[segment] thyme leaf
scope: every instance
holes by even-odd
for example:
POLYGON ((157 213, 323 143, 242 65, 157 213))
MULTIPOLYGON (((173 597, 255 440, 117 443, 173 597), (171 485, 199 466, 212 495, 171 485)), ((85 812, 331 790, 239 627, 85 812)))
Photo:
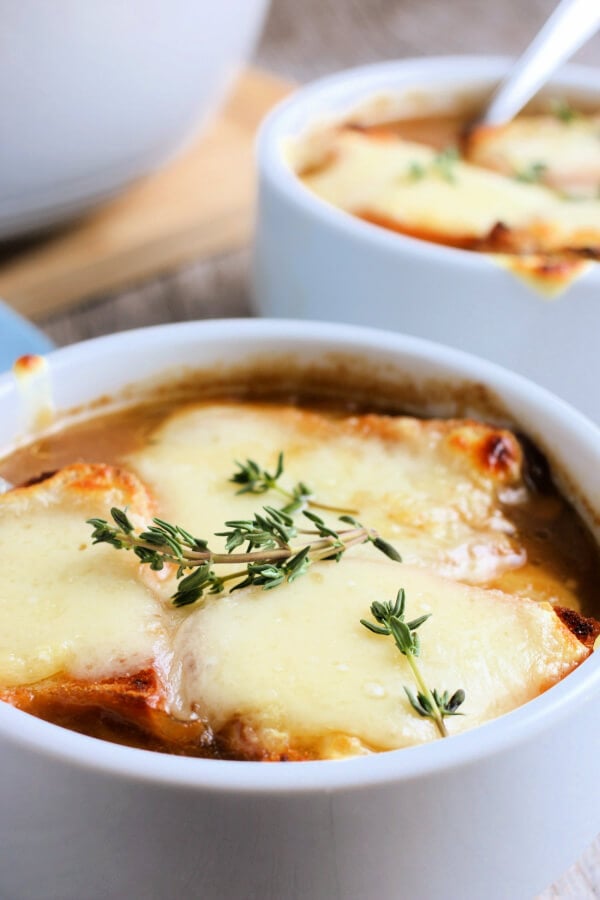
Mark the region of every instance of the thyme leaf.
MULTIPOLYGON (((393 545, 383 539, 380 535, 373 531, 366 529, 368 532, 367 540, 372 543, 381 552, 393 561, 402 562, 402 558, 400 554, 393 545)), ((353 517, 349 515, 343 515, 339 517, 342 522, 353 525, 356 528, 364 528, 364 526, 353 517)))
POLYGON ((297 530, 290 515, 282 510, 278 510, 270 506, 264 506, 264 515, 257 512, 252 520, 227 520, 224 525, 230 530, 214 533, 218 536, 226 537, 226 550, 228 554, 246 542, 248 553, 258 549, 268 550, 276 547, 289 548, 289 541, 297 535, 297 530))
MULTIPOLYGON (((464 701, 465 697, 465 692, 461 689, 457 690, 450 696, 448 690, 440 693, 434 688, 431 693, 436 705, 444 717, 448 716, 463 715, 457 710, 464 701)), ((421 716, 426 717, 433 717, 434 706, 432 706, 429 700, 421 691, 417 692, 416 698, 409 688, 405 687, 404 689, 411 705, 416 712, 421 716)))

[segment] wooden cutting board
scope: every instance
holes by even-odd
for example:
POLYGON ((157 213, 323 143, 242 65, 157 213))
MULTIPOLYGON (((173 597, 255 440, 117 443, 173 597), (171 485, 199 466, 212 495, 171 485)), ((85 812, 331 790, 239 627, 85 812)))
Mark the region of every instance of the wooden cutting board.
POLYGON ((259 70, 249 68, 241 75, 219 117, 186 152, 161 171, 136 183, 127 191, 71 225, 42 239, 0 250, 0 296, 24 315, 37 319, 78 302, 115 291, 176 268, 189 261, 242 247, 251 237, 255 185, 253 143, 258 124, 268 110, 291 89, 291 85, 259 70))

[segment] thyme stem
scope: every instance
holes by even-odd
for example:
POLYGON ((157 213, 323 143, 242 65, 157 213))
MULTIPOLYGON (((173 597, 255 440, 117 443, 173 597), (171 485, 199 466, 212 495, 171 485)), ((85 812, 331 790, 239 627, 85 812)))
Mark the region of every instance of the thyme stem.
MULTIPOLYGON (((209 563, 216 564, 238 564, 254 562, 263 562, 290 559, 299 549, 289 546, 262 551, 235 553, 216 553, 208 549, 204 551, 183 550, 181 555, 170 554, 166 550, 162 555, 164 561, 176 564, 185 563, 186 567, 193 568, 209 563)), ((345 549, 378 537, 378 533, 374 529, 356 528, 338 532, 340 537, 339 546, 345 549)), ((156 545, 142 540, 134 534, 129 534, 121 536, 122 549, 133 549, 138 548, 145 549, 151 552, 156 551, 156 545)), ((330 555, 337 547, 330 538, 308 542, 309 554, 319 554, 323 551, 330 555)), ((319 533, 314 530, 298 530, 300 534, 315 535, 319 533)))
POLYGON ((361 619, 361 624, 374 634, 393 637, 396 646, 401 654, 405 656, 413 674, 419 690, 415 696, 409 688, 404 689, 410 704, 418 715, 432 719, 441 737, 448 737, 448 732, 443 718, 462 714, 457 711, 464 701, 466 695, 462 689, 457 690, 450 696, 448 691, 439 692, 435 689, 431 690, 425 682, 416 659, 420 654, 420 641, 417 630, 430 618, 430 614, 424 614, 411 621, 405 621, 405 592, 401 587, 395 601, 373 602, 370 609, 376 622, 361 619))
POLYGON ((167 564, 177 565, 178 588, 172 599, 176 607, 192 604, 207 592, 215 594, 223 593, 225 582, 238 580, 231 590, 237 590, 251 584, 261 585, 265 589, 272 589, 285 582, 290 582, 306 572, 310 565, 321 560, 339 560, 348 549, 355 545, 368 542, 394 561, 400 561, 399 553, 373 530, 350 518, 344 520, 353 527, 338 532, 330 527, 315 513, 307 511, 302 513, 316 528, 302 532, 313 537, 307 544, 294 546, 289 542, 300 533, 289 513, 266 506, 251 520, 234 520, 225 523, 229 530, 215 534, 226 538, 225 553, 214 553, 204 539, 197 538, 181 527, 157 518, 144 531, 136 532, 124 509, 112 508, 111 513, 114 525, 102 519, 87 520, 93 528, 92 543, 107 543, 115 548, 133 551, 142 564, 148 564, 152 570, 160 570, 167 564), (212 566, 221 564, 245 566, 241 571, 218 577, 212 566), (233 552, 244 543, 247 549, 240 552, 233 552))

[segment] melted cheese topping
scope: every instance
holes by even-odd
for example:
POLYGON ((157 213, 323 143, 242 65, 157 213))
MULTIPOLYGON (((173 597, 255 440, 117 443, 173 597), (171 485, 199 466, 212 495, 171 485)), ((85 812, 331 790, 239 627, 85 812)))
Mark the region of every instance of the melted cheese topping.
MULTIPOLYGON (((586 248, 600 245, 600 202, 596 198, 574 203, 541 184, 526 183, 464 161, 452 162, 450 178, 436 163, 436 152, 427 146, 395 138, 387 139, 347 129, 338 129, 332 133, 326 163, 307 172, 303 177, 304 184, 318 196, 343 210, 413 233, 436 236, 443 242, 485 240, 498 223, 521 234, 522 252, 556 252, 566 248, 586 248)), ((525 170, 511 169, 511 176, 525 170)), ((525 150, 523 160, 529 159, 525 150)), ((505 165, 516 165, 514 160, 505 165)), ((596 163, 598 153, 596 138, 596 163)))
POLYGON ((555 116, 518 117, 505 125, 493 128, 481 128, 470 134, 467 151, 468 159, 476 165, 511 175, 532 171, 532 167, 541 166, 540 176, 544 182, 568 195, 597 198, 600 181, 600 116, 583 116, 575 114, 566 122, 555 116))
MULTIPOLYGON (((237 494, 229 480, 235 468, 234 460, 254 459, 274 471, 279 449, 285 452, 285 476, 281 483, 290 487, 301 479, 310 485, 318 499, 327 504, 360 511, 360 518, 400 548, 405 561, 430 565, 443 574, 471 582, 487 581, 525 563, 524 549, 512 538, 513 527, 501 510, 499 491, 521 496, 521 449, 512 434, 473 422, 459 422, 370 415, 336 418, 292 407, 230 403, 193 406, 173 415, 153 436, 151 444, 129 461, 158 498, 163 515, 201 537, 211 536, 228 519, 250 518, 263 503, 277 503, 277 495, 237 494)), ((361 547, 354 552, 370 558, 373 548, 361 547)), ((334 512, 325 516, 335 526, 338 517, 334 512)))
MULTIPOLYGON (((158 684, 151 703, 176 719, 200 725, 198 741, 215 734, 228 754, 243 758, 336 757, 406 746, 435 738, 432 722, 419 718, 407 703, 404 686, 414 689, 412 673, 391 640, 372 635, 360 623, 374 600, 393 599, 400 586, 406 588, 409 617, 433 613, 421 632, 424 650, 420 661, 428 683, 442 691, 466 690, 465 716, 450 719, 450 733, 475 726, 526 702, 563 677, 590 653, 558 619, 546 599, 565 601, 554 575, 529 562, 506 510, 528 498, 520 446, 511 433, 475 422, 364 415, 333 415, 282 405, 222 402, 190 404, 172 414, 128 462, 137 475, 103 465, 70 465, 46 481, 0 495, 0 544, 3 561, 0 643, 0 694, 11 701, 11 686, 41 683, 38 699, 43 710, 44 680, 53 678, 53 693, 69 704, 68 679, 91 684, 113 679, 151 668, 158 684), (218 546, 211 537, 227 519, 249 519, 264 502, 278 504, 278 495, 239 495, 230 480, 236 459, 252 458, 274 471, 279 450, 285 451, 284 488, 304 480, 323 503, 350 508, 403 552, 404 564, 389 561, 368 544, 350 549, 339 564, 329 561, 316 564, 301 578, 270 593, 257 588, 205 599, 199 607, 175 611, 168 600, 174 589, 174 570, 155 573, 139 565, 135 555, 104 545, 90 547, 89 517, 108 518, 112 506, 124 507, 138 529, 156 513, 218 546)), ((142 688, 127 715, 143 714, 142 688)), ((323 516, 335 526, 334 512, 323 516)))
POLYGON ((108 517, 111 506, 130 506, 133 519, 139 523, 150 514, 149 498, 140 484, 128 474, 102 466, 73 466, 42 483, 0 495, 0 551, 2 558, 2 601, 0 605, 0 685, 28 684, 62 673, 81 679, 100 679, 137 671, 154 662, 166 649, 161 607, 147 586, 141 581, 136 558, 106 546, 90 547, 90 527, 85 520, 91 516, 108 517))
POLYGON ((434 723, 413 713, 403 687, 415 690, 414 675, 390 639, 372 634, 360 624, 374 600, 393 599, 400 585, 406 589, 408 618, 431 612, 432 616, 420 629, 423 650, 419 662, 427 683, 442 690, 465 689, 464 715, 445 720, 452 735, 498 716, 535 697, 565 675, 589 653, 565 627, 549 606, 455 583, 422 569, 385 561, 346 559, 342 564, 326 563, 277 593, 250 588, 211 602, 191 615, 178 634, 175 649, 176 670, 180 685, 181 716, 196 711, 207 718, 217 732, 243 721, 247 727, 242 740, 248 742, 248 729, 267 754, 275 755, 301 749, 319 756, 342 756, 370 750, 391 750, 436 738, 434 723))

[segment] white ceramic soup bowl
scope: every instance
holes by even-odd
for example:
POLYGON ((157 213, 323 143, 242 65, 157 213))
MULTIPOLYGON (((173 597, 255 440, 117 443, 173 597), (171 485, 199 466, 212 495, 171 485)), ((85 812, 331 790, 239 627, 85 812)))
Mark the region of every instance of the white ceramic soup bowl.
POLYGON ((176 0, 142 0, 87 2, 68 0, 40 3, 35 0, 0 0, 3 45, 0 55, 0 239, 12 237, 68 219, 167 161, 196 132, 219 101, 256 39, 268 0, 176 0))
MULTIPOLYGON (((181 758, 114 745, 65 730, 0 703, 0 768, 3 783, 0 823, 0 897, 33 900, 105 900, 116 897, 201 897, 205 900, 319 900, 323 898, 395 900, 399 897, 433 900, 529 899, 570 865, 600 829, 598 762, 600 758, 600 657, 595 654, 559 684, 521 708, 468 733, 409 749, 342 761, 267 764, 181 758)), ((67 409, 117 391, 134 380, 198 369, 217 379, 232 368, 278 360, 283 382, 297 366, 317 376, 343 365, 350 385, 353 371, 423 398, 435 394, 435 403, 419 402, 420 412, 459 414, 498 405, 546 451, 591 522, 600 510, 600 431, 576 411, 524 379, 466 354, 409 337, 349 326, 302 322, 233 320, 173 325, 119 334, 59 350, 48 356, 57 407, 67 409)), ((18 429, 19 401, 11 375, 0 377, 0 448, 9 449, 18 429)))
MULTIPOLYGON (((377 326, 437 340, 481 355, 521 373, 546 386, 600 422, 600 354, 597 347, 600 330, 600 264, 594 262, 561 294, 551 299, 539 293, 489 255, 437 245, 398 234, 363 221, 319 199, 306 189, 285 161, 284 144, 322 122, 343 117, 368 100, 383 95, 393 96, 399 116, 442 111, 480 97, 481 103, 506 70, 509 60, 483 57, 415 58, 367 66, 327 77, 301 89, 277 107, 263 125, 258 142, 259 198, 255 261, 255 306, 262 315, 332 320, 377 326)), ((600 110, 600 69, 567 66, 545 92, 549 97, 581 99, 600 110)))

